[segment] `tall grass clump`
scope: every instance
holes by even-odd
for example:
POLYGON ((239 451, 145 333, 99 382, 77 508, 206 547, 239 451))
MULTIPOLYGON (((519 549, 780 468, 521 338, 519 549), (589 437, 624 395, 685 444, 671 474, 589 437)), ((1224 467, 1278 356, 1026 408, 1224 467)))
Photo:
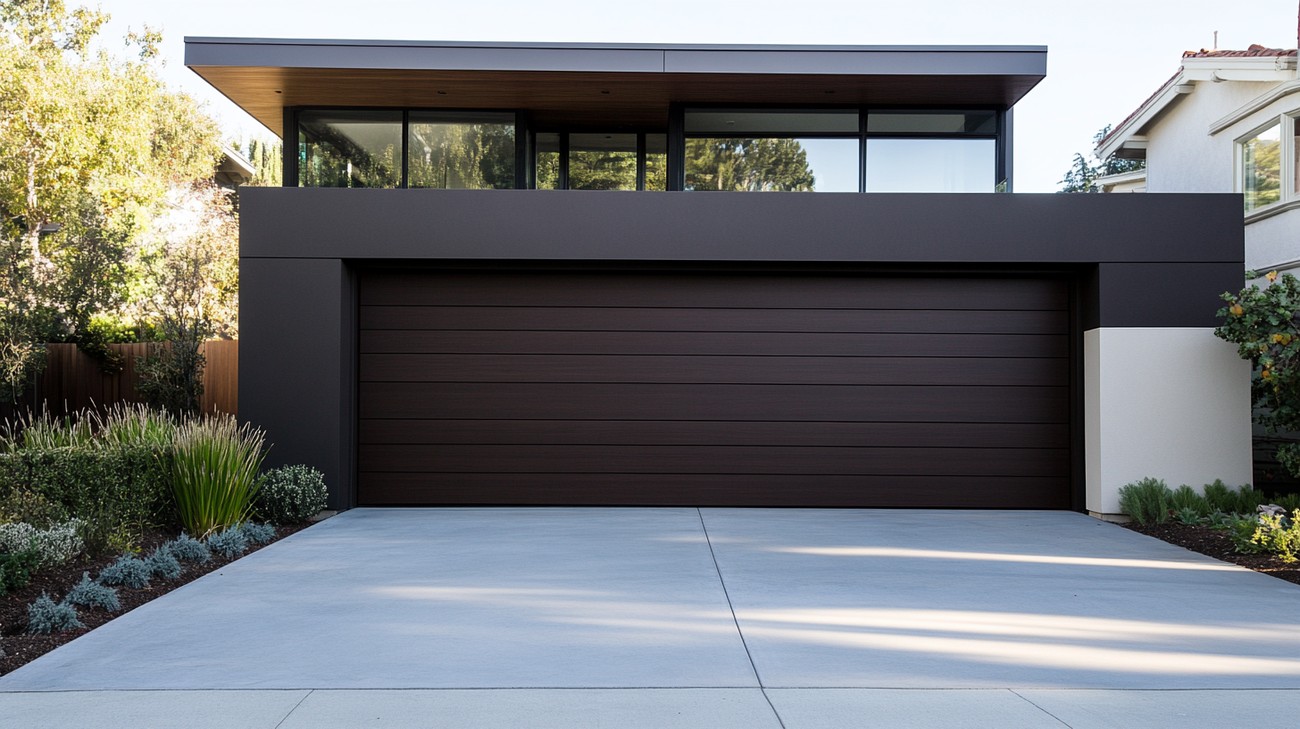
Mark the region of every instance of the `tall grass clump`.
POLYGON ((258 473, 264 457, 264 432, 247 424, 240 426, 232 416, 212 416, 187 420, 178 426, 175 433, 171 467, 172 483, 181 524, 190 533, 205 536, 245 521, 250 513, 258 490, 258 473))
POLYGON ((177 428, 176 420, 167 413, 140 403, 120 403, 110 408, 97 422, 99 441, 104 447, 142 447, 164 450, 171 447, 177 428))
POLYGON ((0 443, 5 451, 13 453, 23 450, 47 450, 83 446, 93 443, 95 433, 93 418, 77 414, 61 416, 52 415, 46 405, 38 414, 29 410, 26 415, 20 415, 13 421, 6 421, 0 431, 0 443))
POLYGON ((1162 479, 1146 478, 1139 481, 1122 486, 1119 491, 1120 509, 1140 524, 1165 523, 1169 518, 1173 495, 1162 479))

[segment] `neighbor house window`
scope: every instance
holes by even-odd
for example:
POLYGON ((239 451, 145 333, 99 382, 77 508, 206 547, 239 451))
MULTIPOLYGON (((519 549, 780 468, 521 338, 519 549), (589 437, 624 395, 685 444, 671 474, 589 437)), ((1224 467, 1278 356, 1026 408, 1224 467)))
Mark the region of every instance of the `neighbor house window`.
POLYGON ((306 187, 394 188, 402 185, 402 111, 303 111, 298 114, 298 185, 306 187))
POLYGON ((508 113, 469 113, 413 111, 409 113, 407 139, 408 170, 407 186, 414 188, 474 189, 507 189, 515 187, 515 115, 508 113))
POLYGON ((1279 202, 1282 198, 1282 125, 1280 121, 1276 121, 1239 142, 1239 150, 1241 162, 1240 175, 1240 188, 1244 195, 1245 211, 1249 212, 1279 202))

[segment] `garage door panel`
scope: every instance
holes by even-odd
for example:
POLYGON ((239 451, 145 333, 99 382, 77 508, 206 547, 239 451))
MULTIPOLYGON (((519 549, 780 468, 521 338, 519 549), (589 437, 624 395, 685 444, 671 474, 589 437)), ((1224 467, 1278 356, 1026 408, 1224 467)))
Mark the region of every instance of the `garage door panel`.
POLYGON ((953 358, 908 358, 890 357, 862 358, 678 356, 462 355, 362 354, 360 365, 367 382, 638 383, 710 384, 938 385, 977 385, 1050 386, 1060 382, 1068 367, 1065 359, 953 358))
POLYGON ((361 354, 452 354, 463 353, 490 354, 660 355, 821 356, 975 357, 1062 358, 1069 356, 1069 339, 1062 334, 898 334, 703 332, 650 332, 422 331, 362 330, 360 338, 361 354))
POLYGON ((934 387, 751 385, 554 384, 451 383, 362 383, 360 388, 361 418, 381 417, 455 419, 718 420, 882 422, 988 422, 1059 423, 1068 421, 1068 393, 1065 387, 934 387))
POLYGON ((360 305, 437 306, 605 307, 806 308, 834 308, 949 310, 990 309, 1068 310, 1068 294, 1057 281, 1023 278, 881 276, 877 277, 778 274, 680 275, 658 273, 576 274, 554 272, 494 274, 492 286, 484 286, 481 277, 462 273, 393 272, 369 277, 360 295, 360 305))
POLYGON ((1018 448, 998 449, 936 448, 717 446, 470 445, 447 445, 431 448, 421 445, 377 445, 367 449, 358 466, 362 472, 519 473, 603 473, 684 474, 897 475, 921 471, 927 475, 971 476, 1067 476, 1060 451, 1018 448))
POLYGON ((803 422, 794 427, 785 422, 709 422, 622 421, 369 419, 360 421, 359 438, 363 445, 409 444, 430 445, 480 444, 489 445, 696 445, 706 443, 728 446, 800 446, 859 447, 868 444, 878 447, 913 447, 920 443, 935 447, 1064 449, 1069 447, 1069 426, 1065 424, 964 423, 875 423, 803 422))
POLYGON ((365 329, 464 331, 481 330, 514 331, 666 331, 880 333, 1021 333, 1027 330, 1065 329, 1069 314, 1061 310, 964 310, 790 309, 571 307, 362 306, 360 312, 360 324, 365 329))
POLYGON ((532 505, 573 504, 577 505, 726 506, 737 505, 737 494, 743 494, 745 506, 797 506, 905 508, 927 508, 939 504, 949 508, 996 508, 1069 509, 1068 479, 1048 477, 838 476, 793 476, 717 475, 573 474, 560 478, 547 474, 425 474, 369 473, 361 505, 532 505))

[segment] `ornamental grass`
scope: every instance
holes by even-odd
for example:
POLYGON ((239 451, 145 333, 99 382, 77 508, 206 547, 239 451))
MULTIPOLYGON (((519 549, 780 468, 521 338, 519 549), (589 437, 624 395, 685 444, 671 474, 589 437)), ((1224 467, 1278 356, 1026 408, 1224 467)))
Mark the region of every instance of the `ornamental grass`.
POLYGON ((258 473, 264 457, 264 433, 246 424, 240 427, 233 416, 218 415, 187 420, 176 428, 172 464, 172 483, 181 523, 187 532, 204 537, 245 521, 250 514, 259 484, 258 473))

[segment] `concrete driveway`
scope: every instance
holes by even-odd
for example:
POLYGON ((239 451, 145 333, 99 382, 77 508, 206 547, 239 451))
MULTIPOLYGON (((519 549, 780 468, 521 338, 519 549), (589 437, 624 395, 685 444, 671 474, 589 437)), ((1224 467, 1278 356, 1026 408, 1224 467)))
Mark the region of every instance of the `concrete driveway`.
POLYGON ((358 509, 339 515, 204 577, 0 679, 0 724, 8 726, 360 727, 674 727, 819 729, 823 727, 1079 727, 1294 726, 1300 702, 1300 588, 1203 557, 1075 513, 1037 512, 732 509, 358 509))

